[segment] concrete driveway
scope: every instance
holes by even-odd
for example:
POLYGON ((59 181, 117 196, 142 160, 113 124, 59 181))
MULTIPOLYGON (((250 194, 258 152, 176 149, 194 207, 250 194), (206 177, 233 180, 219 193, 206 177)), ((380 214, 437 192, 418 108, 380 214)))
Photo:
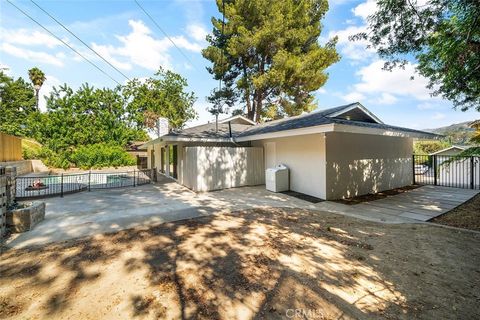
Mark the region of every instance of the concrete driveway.
POLYGON ((5 242, 7 246, 17 248, 60 241, 78 237, 101 234, 139 226, 149 226, 160 223, 197 217, 207 215, 261 207, 291 207, 325 211, 382 223, 421 223, 452 209, 474 196, 478 191, 442 187, 426 186, 383 199, 355 205, 346 205, 334 202, 326 201, 315 204, 282 194, 267 191, 264 186, 237 188, 205 193, 195 193, 169 179, 153 185, 146 185, 133 188, 112 189, 78 193, 60 198, 45 199, 47 207, 45 220, 36 226, 32 231, 14 235, 5 242))
POLYGON ((315 209, 313 204, 286 195, 269 192, 263 186, 238 188, 206 193, 196 193, 170 180, 165 180, 159 183, 120 189, 108 189, 89 192, 82 192, 62 197, 42 199, 46 204, 46 218, 31 231, 20 234, 15 234, 5 242, 7 246, 17 248, 54 242, 85 236, 106 233, 139 226, 149 226, 159 223, 185 219, 206 215, 258 207, 294 207, 315 209))

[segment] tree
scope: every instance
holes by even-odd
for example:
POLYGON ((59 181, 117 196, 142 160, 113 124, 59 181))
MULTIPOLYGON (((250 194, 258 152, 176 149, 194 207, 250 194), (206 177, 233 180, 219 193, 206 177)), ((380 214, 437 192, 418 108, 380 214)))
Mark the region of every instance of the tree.
POLYGON ((76 92, 66 84, 58 88, 54 87, 47 100, 47 109, 36 122, 35 138, 46 147, 55 152, 73 151, 76 147, 102 143, 125 147, 130 141, 148 139, 143 128, 133 127, 127 119, 130 115, 127 110, 125 102, 121 93, 121 88, 117 87, 113 89, 106 88, 98 89, 84 83, 76 92))
POLYGON ((31 132, 31 123, 32 115, 36 113, 35 102, 32 85, 20 77, 16 79, 16 80, 0 71, 0 131, 10 134, 20 136, 28 136, 31 132))
POLYGON ((155 129, 159 118, 164 117, 169 120, 169 126, 173 128, 182 128, 187 121, 195 118, 196 114, 193 105, 196 100, 194 93, 185 91, 188 85, 186 79, 179 75, 171 71, 165 71, 161 67, 155 76, 142 81, 135 79, 127 83, 123 90, 123 95, 127 102, 127 109, 130 116, 130 120, 139 128, 155 129))
POLYGON ((30 80, 33 84, 35 90, 36 106, 37 110, 39 110, 39 91, 41 88, 46 79, 45 75, 39 68, 35 67, 28 71, 30 80))
POLYGON ((428 87, 432 90, 432 95, 439 95, 453 102, 455 107, 459 107, 463 111, 473 107, 480 112, 480 5, 478 0, 429 0, 423 5, 419 5, 417 0, 377 0, 377 12, 368 17, 368 31, 353 36, 351 40, 368 40, 370 44, 386 62, 385 69, 390 70, 396 67, 401 67, 408 63, 408 58, 414 56, 418 62, 417 69, 419 73, 429 79, 428 87))
POLYGON ((223 80, 223 88, 214 90, 208 100, 218 107, 225 105, 231 107, 239 100, 244 104, 247 117, 258 122, 264 117, 280 117, 286 115, 295 115, 314 108, 312 92, 324 85, 328 78, 325 69, 340 59, 335 49, 336 39, 330 41, 322 47, 318 42, 322 27, 320 22, 329 8, 327 0, 300 1, 296 0, 223 0, 217 0, 217 7, 225 18, 225 24, 223 28, 222 19, 212 18, 213 34, 206 38, 210 45, 202 51, 203 56, 214 64, 208 70, 216 80, 223 80))

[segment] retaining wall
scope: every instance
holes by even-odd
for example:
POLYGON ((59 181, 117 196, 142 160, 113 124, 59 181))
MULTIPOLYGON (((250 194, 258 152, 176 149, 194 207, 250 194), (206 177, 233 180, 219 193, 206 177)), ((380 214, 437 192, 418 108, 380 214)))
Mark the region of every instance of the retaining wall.
POLYGON ((7 188, 7 179, 5 175, 5 168, 0 166, 0 239, 3 238, 6 232, 6 220, 7 200, 6 190, 7 188))

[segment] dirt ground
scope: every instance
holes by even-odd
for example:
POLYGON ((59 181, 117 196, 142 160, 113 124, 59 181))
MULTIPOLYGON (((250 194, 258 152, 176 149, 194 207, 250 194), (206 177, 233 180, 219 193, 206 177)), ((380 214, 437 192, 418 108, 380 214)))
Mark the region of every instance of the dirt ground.
POLYGON ((442 215, 431 220, 431 222, 452 226, 462 228, 480 231, 480 194, 477 195, 463 204, 452 210, 442 215))
POLYGON ((0 258, 0 318, 33 319, 297 319, 480 319, 480 234, 428 225, 384 225, 321 212, 291 209, 270 209, 245 211, 165 224, 147 229, 131 229, 112 234, 70 241, 27 250, 4 250, 0 258))

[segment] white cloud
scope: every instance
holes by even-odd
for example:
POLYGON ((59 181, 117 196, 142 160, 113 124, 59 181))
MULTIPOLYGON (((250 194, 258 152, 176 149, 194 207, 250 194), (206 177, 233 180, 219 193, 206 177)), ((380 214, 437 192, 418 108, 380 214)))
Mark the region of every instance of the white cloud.
POLYGON ((345 95, 342 95, 342 99, 346 101, 347 102, 359 102, 365 99, 365 95, 362 94, 362 93, 354 91, 351 92, 345 95))
POLYGON ((417 99, 416 100, 425 101, 417 106, 418 109, 431 109, 436 104, 442 103, 440 98, 431 97, 429 89, 426 87, 429 80, 415 73, 415 64, 407 64, 404 69, 394 69, 392 72, 383 70, 384 61, 378 60, 368 65, 361 68, 356 74, 360 77, 360 81, 353 85, 350 89, 348 94, 340 96, 346 101, 350 102, 363 100, 369 98, 373 102, 384 105, 388 105, 396 103, 400 97, 417 99), (412 75, 415 75, 414 81, 410 79, 412 75))
POLYGON ((366 20, 368 16, 374 14, 377 9, 377 7, 376 0, 367 0, 367 1, 360 4, 354 8, 352 10, 355 16, 360 17, 364 20, 366 20))
POLYGON ((175 37, 171 37, 172 41, 179 47, 187 50, 195 52, 199 52, 201 51, 203 47, 200 44, 196 43, 189 42, 185 37, 181 36, 177 36, 175 37))
POLYGON ((318 94, 326 94, 327 92, 325 88, 319 88, 317 91, 318 94))
MULTIPOLYGON (((29 29, 10 29, 0 28, 0 40, 13 44, 21 45, 26 46, 46 46, 49 48, 53 48, 57 46, 61 46, 63 44, 52 36, 46 33, 35 30, 29 29)), ((66 41, 69 39, 61 39, 66 41)))
POLYGON ((383 92, 379 98, 378 98, 377 102, 384 105, 390 105, 395 103, 399 100, 393 95, 388 93, 383 92))
MULTIPOLYGON (((152 35, 152 31, 140 20, 129 20, 129 24, 133 31, 126 35, 117 35, 116 37, 120 42, 121 46, 93 44, 95 50, 103 55, 116 66, 126 70, 130 70, 135 65, 151 70, 157 70, 160 65, 167 69, 172 69, 171 57, 168 51, 174 46, 168 38, 157 39, 152 35)), ((172 39, 178 47, 195 52, 199 52, 203 47, 198 43, 188 41, 184 36, 173 36, 172 39)))
POLYGON ((197 41, 205 41, 205 39, 208 33, 204 26, 199 24, 192 24, 188 26, 187 27, 187 31, 192 38, 197 41))
POLYGON ((130 70, 132 69, 132 65, 130 63, 126 62, 122 62, 117 59, 113 57, 111 53, 115 52, 117 50, 112 46, 108 45, 110 46, 99 45, 95 43, 92 43, 92 48, 102 56, 113 65, 118 68, 124 70, 130 70))
POLYGON ((60 67, 64 65, 62 59, 54 55, 44 52, 38 51, 34 51, 18 47, 13 45, 9 43, 4 43, 0 46, 0 50, 8 54, 34 62, 43 63, 54 65, 60 67))
POLYGON ((420 100, 428 100, 432 99, 430 95, 430 90, 426 88, 429 80, 415 73, 415 65, 410 63, 406 65, 404 69, 394 69, 391 73, 390 71, 382 70, 384 63, 382 60, 378 60, 360 69, 357 73, 362 81, 354 85, 355 91, 366 94, 381 94, 385 93, 391 95, 397 95, 411 97, 420 100), (412 75, 416 75, 414 80, 410 79, 412 75))
POLYGON ((418 104, 417 107, 420 110, 429 110, 434 109, 438 107, 438 104, 434 104, 429 102, 423 102, 425 103, 418 104))
POLYGON ((440 120, 446 118, 446 115, 442 113, 436 113, 432 116, 432 120, 440 120))
POLYGON ((354 41, 350 41, 349 37, 355 34, 362 32, 366 32, 367 30, 366 26, 350 26, 345 29, 337 31, 331 31, 329 34, 329 38, 338 37, 338 44, 340 48, 342 55, 352 60, 361 61, 374 56, 375 50, 368 48, 367 50, 368 41, 364 40, 354 41))

